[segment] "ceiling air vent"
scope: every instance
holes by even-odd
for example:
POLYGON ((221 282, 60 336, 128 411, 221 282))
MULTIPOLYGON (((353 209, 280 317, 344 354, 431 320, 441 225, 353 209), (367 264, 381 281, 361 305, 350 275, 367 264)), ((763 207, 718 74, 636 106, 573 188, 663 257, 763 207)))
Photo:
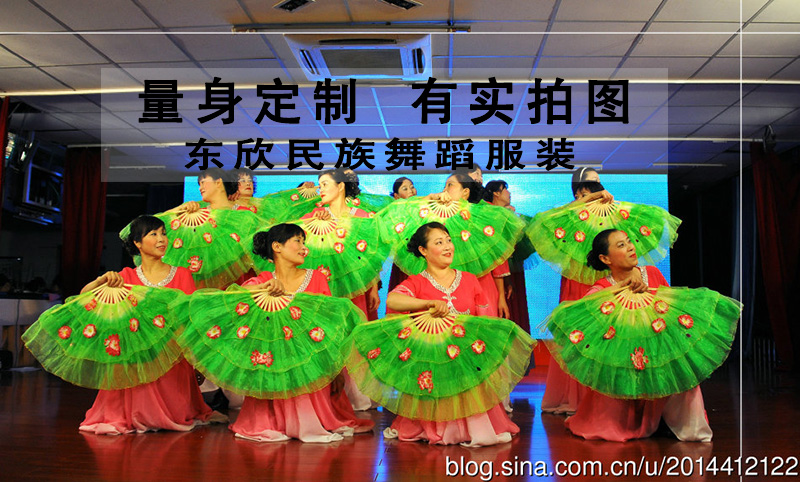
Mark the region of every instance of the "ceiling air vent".
POLYGON ((354 78, 369 79, 425 80, 431 76, 431 43, 429 34, 379 35, 360 36, 356 35, 296 35, 286 34, 286 40, 309 80, 338 79, 354 78))

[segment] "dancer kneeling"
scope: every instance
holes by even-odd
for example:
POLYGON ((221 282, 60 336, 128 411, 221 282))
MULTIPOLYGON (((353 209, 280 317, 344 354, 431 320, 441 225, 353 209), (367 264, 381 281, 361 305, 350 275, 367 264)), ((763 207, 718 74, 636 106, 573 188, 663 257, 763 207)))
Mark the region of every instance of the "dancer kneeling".
POLYGON ((392 425, 384 431, 384 436, 405 441, 426 440, 430 443, 483 446, 506 442, 520 430, 508 417, 501 403, 525 373, 534 341, 512 321, 484 316, 488 309, 487 302, 475 275, 450 268, 453 259, 454 247, 447 229, 441 223, 429 223, 419 228, 409 241, 408 251, 426 259, 426 268, 421 274, 411 276, 392 291, 387 298, 388 309, 413 313, 395 315, 359 326, 353 331, 348 370, 363 392, 397 415, 392 425))

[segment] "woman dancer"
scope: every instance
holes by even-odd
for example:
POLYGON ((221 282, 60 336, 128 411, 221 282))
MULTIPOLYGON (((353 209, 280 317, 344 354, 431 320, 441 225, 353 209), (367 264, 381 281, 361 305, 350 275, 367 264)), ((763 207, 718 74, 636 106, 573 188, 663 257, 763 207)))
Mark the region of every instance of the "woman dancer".
MULTIPOLYGON (((417 191, 412 181, 406 177, 399 177, 394 181, 391 195, 395 200, 404 199, 417 196, 417 191)), ((393 264, 390 276, 388 291, 390 291, 407 278, 407 275, 395 264, 393 264)))
POLYGON ((398 415, 392 425, 384 431, 384 436, 405 441, 424 440, 434 444, 492 445, 509 441, 520 430, 507 416, 500 403, 524 374, 533 341, 512 322, 503 319, 483 317, 488 311, 488 303, 475 275, 452 269, 454 246, 446 227, 436 222, 423 225, 412 236, 406 249, 425 260, 426 268, 421 274, 411 276, 388 295, 387 305, 396 312, 415 312, 430 310, 429 314, 398 315, 357 327, 352 336, 354 344, 348 366, 362 389, 398 415), (491 352, 492 360, 482 358, 491 352))

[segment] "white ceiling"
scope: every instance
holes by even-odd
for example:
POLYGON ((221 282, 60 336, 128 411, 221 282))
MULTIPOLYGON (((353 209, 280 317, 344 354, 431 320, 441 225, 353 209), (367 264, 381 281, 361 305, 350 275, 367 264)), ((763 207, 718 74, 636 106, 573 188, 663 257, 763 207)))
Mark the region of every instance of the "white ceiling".
POLYGON ((277 144, 267 159, 278 165, 286 165, 289 139, 321 139, 325 165, 335 163, 337 156, 333 143, 342 137, 375 140, 376 165, 385 166, 384 145, 390 138, 424 139, 425 165, 431 170, 436 158, 436 139, 475 139, 475 160, 484 165, 489 139, 525 139, 523 163, 536 167, 537 139, 562 136, 575 141, 575 164, 600 166, 607 170, 677 172, 683 182, 710 182, 738 170, 740 126, 745 141, 760 137, 765 125, 772 124, 783 150, 800 144, 800 11, 796 0, 628 0, 442 1, 422 0, 423 6, 405 11, 374 0, 320 0, 292 14, 276 10, 270 2, 250 0, 72 0, 5 0, 0 6, 0 91, 41 111, 12 114, 11 130, 36 132, 36 137, 65 145, 120 145, 115 161, 122 165, 166 166, 164 171, 186 172, 188 143, 203 137, 226 143, 221 160, 230 168, 236 160, 236 140, 261 137, 277 144), (411 107, 418 94, 410 86, 357 83, 357 122, 350 126, 341 121, 328 125, 315 120, 313 90, 287 45, 282 31, 326 24, 325 31, 373 26, 387 21, 409 28, 424 24, 438 32, 432 35, 433 75, 441 82, 461 82, 452 97, 452 123, 421 125, 419 110, 411 107), (236 122, 226 127, 220 122, 198 123, 204 92, 186 90, 180 104, 182 124, 140 124, 143 103, 139 96, 144 78, 178 79, 180 87, 201 86, 215 75, 239 85, 266 83, 279 76, 285 84, 301 84, 294 114, 302 117, 299 126, 254 121, 262 102, 251 89, 236 89, 244 99, 236 109, 236 122), (573 83, 572 124, 531 125, 524 104, 529 79, 559 75, 569 81, 610 76, 631 79, 631 124, 587 125, 585 84, 573 83), (512 125, 495 120, 473 127, 469 81, 484 81, 490 76, 519 82, 503 101, 515 103, 512 125), (232 34, 231 25, 268 23, 273 30, 260 34, 232 34), (445 33, 440 28, 447 23, 469 27, 471 32, 445 33), (744 36, 737 34, 741 12, 744 36), (111 87, 129 92, 109 93, 111 87))

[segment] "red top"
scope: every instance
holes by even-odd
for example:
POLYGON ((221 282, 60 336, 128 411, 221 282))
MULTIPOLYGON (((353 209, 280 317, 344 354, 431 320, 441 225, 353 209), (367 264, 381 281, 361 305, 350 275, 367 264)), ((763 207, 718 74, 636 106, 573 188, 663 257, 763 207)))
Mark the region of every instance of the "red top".
POLYGON ((584 297, 592 286, 593 285, 584 284, 567 278, 562 276, 561 281, 561 285, 559 298, 559 302, 568 301, 573 301, 578 300, 584 297))
MULTIPOLYGON (((370 214, 366 211, 362 209, 353 207, 349 209, 349 215, 352 217, 365 218, 369 218, 370 214)), ((312 217, 318 212, 330 212, 328 208, 324 207, 317 207, 310 212, 300 218, 303 219, 307 219, 312 217)), ((332 218, 334 216, 331 214, 332 218)))
POLYGON ((392 292, 401 294, 424 300, 443 300, 449 303, 450 313, 458 313, 485 316, 489 316, 489 302, 482 290, 477 278, 473 274, 456 270, 456 277, 449 288, 444 288, 424 271, 420 274, 411 276, 397 286, 392 292))
MULTIPOLYGON (((306 269, 306 276, 304 280, 301 284, 296 293, 304 292, 320 294, 331 296, 331 292, 326 277, 322 273, 316 270, 306 269)), ((251 278, 244 282, 242 286, 259 284, 264 283, 274 278, 274 273, 265 271, 256 276, 251 278)))
MULTIPOLYGON (((645 266, 638 269, 643 270, 642 275, 643 280, 647 283, 650 288, 656 288, 660 286, 669 286, 669 284, 658 269, 654 266, 645 266)), ((589 295, 597 292, 612 285, 611 281, 607 278, 602 278, 593 285, 586 294, 589 295)))
POLYGON ((192 294, 196 289, 195 283, 190 271, 186 268, 173 266, 170 272, 165 279, 156 284, 151 283, 144 275, 140 267, 135 268, 125 267, 120 273, 123 279, 126 284, 154 287, 162 287, 178 289, 187 294, 192 294))

